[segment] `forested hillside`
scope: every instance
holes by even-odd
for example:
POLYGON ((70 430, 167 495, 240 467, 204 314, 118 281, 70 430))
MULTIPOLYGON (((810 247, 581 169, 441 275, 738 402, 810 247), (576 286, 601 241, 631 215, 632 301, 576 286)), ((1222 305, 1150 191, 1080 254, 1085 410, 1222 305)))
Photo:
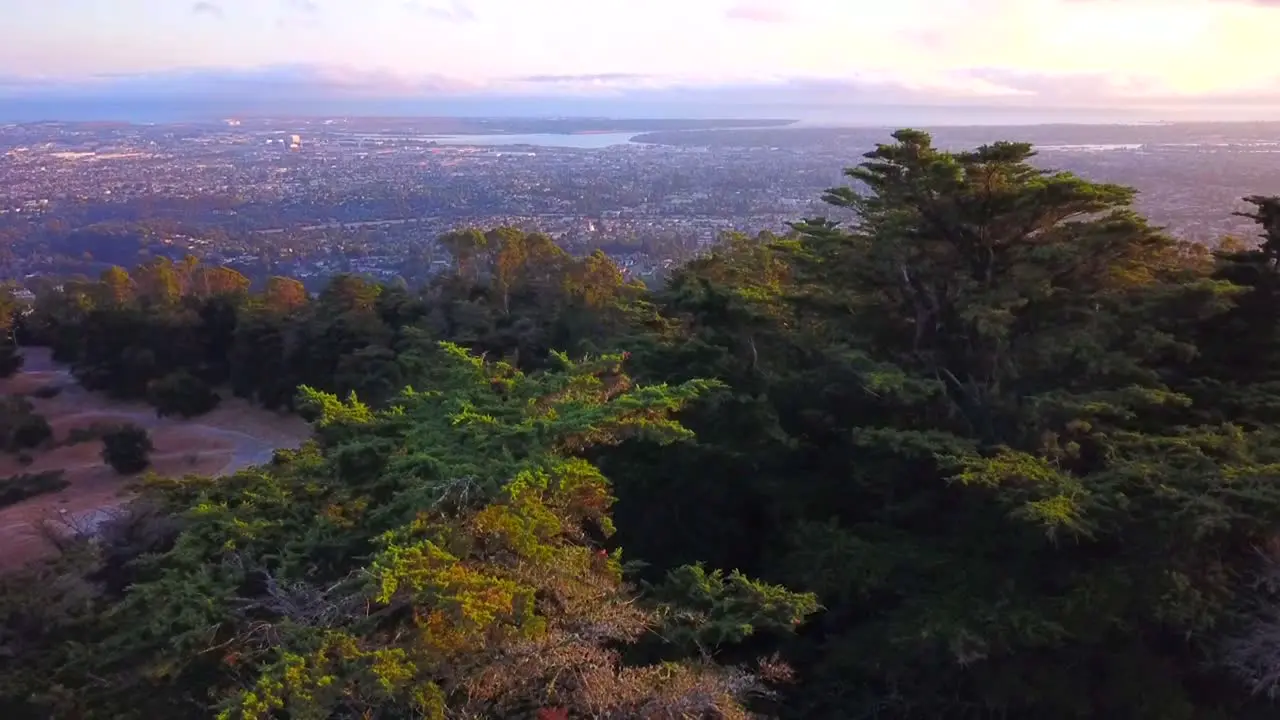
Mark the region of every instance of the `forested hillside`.
POLYGON ((1232 720, 1276 717, 1280 646, 1280 199, 1250 198, 1261 237, 1211 250, 1174 241, 1133 211, 1134 190, 1033 168, 1031 146, 1003 142, 962 153, 939 152, 923 132, 899 131, 824 198, 856 224, 799 218, 786 236, 730 236, 652 291, 629 281, 605 255, 571 258, 547 237, 506 229, 448 235, 455 271, 418 290, 339 276, 315 299, 284 277, 256 292, 234 271, 164 261, 46 289, 14 329, 20 342, 50 345, 86 386, 152 402, 162 414, 199 415, 228 393, 299 412, 314 424, 312 443, 227 479, 149 480, 127 515, 44 565, 0 579, 0 710, 9 718, 779 718, 1232 720))

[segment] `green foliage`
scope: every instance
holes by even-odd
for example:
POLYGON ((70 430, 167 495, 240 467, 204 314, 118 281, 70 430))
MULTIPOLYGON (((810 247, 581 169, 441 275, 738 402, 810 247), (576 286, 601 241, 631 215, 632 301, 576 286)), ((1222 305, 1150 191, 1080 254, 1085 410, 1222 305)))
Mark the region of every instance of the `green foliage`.
POLYGON ((49 385, 38 388, 31 393, 32 396, 39 399, 50 399, 56 397, 61 393, 63 388, 58 385, 49 385))
POLYGON ((50 425, 46 418, 37 414, 33 414, 24 418, 13 428, 10 443, 10 449, 14 451, 25 449, 34 449, 52 438, 53 433, 50 425))
POLYGON ((15 329, 21 314, 22 307, 16 299, 13 291, 15 286, 7 285, 0 286, 0 378, 7 378, 12 376, 20 370, 24 361, 16 342, 15 329))
POLYGON ((22 474, 0 480, 0 507, 5 507, 19 503, 26 499, 40 495, 58 492, 71 485, 64 477, 64 473, 56 470, 32 474, 22 474))
POLYGON ((647 586, 647 596, 664 604, 661 633, 664 640, 687 651, 706 652, 741 643, 757 633, 789 634, 806 618, 819 610, 816 595, 800 594, 753 580, 738 572, 726 575, 720 570, 709 572, 700 565, 680 567, 669 572, 663 583, 647 586))
MULTIPOLYGON (((43 589, 71 617, 28 619, 41 653, 2 669, 4 698, 30 698, 30 706, 59 717, 209 717, 241 718, 292 717, 523 717, 542 707, 560 707, 577 716, 746 718, 743 701, 766 691, 764 681, 743 668, 719 668, 704 660, 637 664, 619 654, 681 611, 664 603, 638 599, 623 579, 619 552, 607 553, 598 540, 611 533, 609 482, 574 450, 639 438, 665 444, 689 437, 669 416, 711 385, 636 386, 620 371, 620 355, 573 363, 560 356, 558 371, 528 376, 503 363, 489 364, 445 343, 421 391, 407 389, 381 412, 307 387, 301 401, 315 416, 315 441, 267 466, 220 479, 151 480, 140 502, 182 519, 180 530, 151 555, 135 558, 127 592, 99 594, 68 578, 65 592, 90 593, 93 601, 68 608, 67 598, 43 589), (44 645, 73 634, 76 642, 44 645)), ((737 635, 795 625, 814 608, 814 599, 733 576, 728 581, 696 569, 674 575, 708 582, 692 609, 712 627, 734 627, 737 635)), ((683 582, 664 593, 672 598, 697 590, 683 582)), ((80 570, 101 578, 97 560, 80 570)))
POLYGON ((853 230, 819 217, 797 224, 791 237, 752 243, 737 238, 675 275, 663 294, 663 309, 683 330, 635 354, 641 376, 672 380, 691 374, 725 380, 729 390, 691 408, 684 418, 699 440, 659 456, 627 449, 600 461, 618 482, 621 541, 657 569, 698 559, 817 593, 826 611, 792 652, 801 680, 787 713, 804 717, 1205 717, 1245 713, 1246 692, 1214 693, 1221 684, 1206 668, 1208 640, 1235 617, 1234 605, 1251 591, 1245 581, 1280 509, 1274 478, 1274 432, 1197 421, 1204 411, 1183 388, 1195 365, 1199 328, 1216 324, 1240 290, 1208 274, 1203 257, 1154 231, 1131 210, 1132 190, 1034 168, 1028 145, 1001 143, 958 154, 936 150, 925 133, 902 131, 847 174, 859 187, 831 190, 826 199, 858 216, 853 230))
POLYGON ((145 429, 131 424, 126 424, 102 434, 103 448, 101 452, 103 460, 117 472, 124 475, 134 474, 146 469, 150 463, 150 453, 154 450, 149 436, 145 429))
POLYGON ((23 330, 34 341, 52 346, 55 359, 71 363, 82 385, 125 399, 148 398, 176 414, 199 413, 213 398, 188 377, 214 388, 228 382, 234 394, 272 408, 290 408, 302 384, 343 395, 354 392, 373 406, 382 407, 414 380, 414 349, 444 339, 524 369, 549 368, 554 348, 580 355, 614 349, 638 322, 647 322, 642 286, 625 282, 620 269, 603 254, 571 259, 546 236, 505 228, 492 231, 455 234, 462 265, 419 291, 379 285, 353 275, 336 275, 313 302, 298 281, 273 277, 261 293, 249 293, 247 280, 227 268, 204 268, 191 257, 179 265, 160 258, 132 271, 112 267, 96 282, 64 282, 61 290, 42 292, 23 330))
POLYGON ((1258 222, 1263 239, 1255 248, 1225 247, 1215 253, 1213 276, 1239 288, 1232 308, 1215 322, 1200 327, 1197 345, 1200 350, 1195 369, 1185 378, 1186 392, 1202 401, 1201 416, 1208 422, 1232 421, 1253 428, 1274 425, 1280 418, 1277 391, 1280 387, 1275 361, 1280 358, 1280 325, 1275 310, 1280 290, 1280 198, 1245 198, 1256 208, 1256 212, 1244 214, 1258 222))
POLYGON ((118 426, 112 423, 93 423, 87 428, 71 428, 64 443, 67 445, 77 445, 102 439, 106 435, 116 430, 118 426))
POLYGON ((24 360, 16 345, 11 342, 0 342, 0 378, 8 378, 15 374, 22 368, 24 360))
POLYGON ((132 275, 122 268, 111 268, 95 283, 64 282, 61 290, 49 290, 38 296, 32 315, 24 321, 24 330, 35 341, 51 345, 55 359, 71 363, 74 375, 84 386, 126 399, 147 398, 152 381, 166 382, 173 373, 184 372, 211 386, 230 380, 230 354, 233 336, 242 310, 252 301, 247 292, 248 280, 227 268, 202 268, 191 258, 178 265, 161 258, 135 270, 132 275))
POLYGON ((34 406, 28 398, 17 396, 7 396, 0 399, 0 442, 6 451, 16 453, 23 450, 36 448, 52 437, 52 429, 46 418, 35 412, 34 406))
POLYGON ((146 398, 155 407, 158 416, 178 415, 184 418, 191 418, 208 412, 214 409, 220 401, 220 397, 209 384, 181 369, 149 383, 146 398))

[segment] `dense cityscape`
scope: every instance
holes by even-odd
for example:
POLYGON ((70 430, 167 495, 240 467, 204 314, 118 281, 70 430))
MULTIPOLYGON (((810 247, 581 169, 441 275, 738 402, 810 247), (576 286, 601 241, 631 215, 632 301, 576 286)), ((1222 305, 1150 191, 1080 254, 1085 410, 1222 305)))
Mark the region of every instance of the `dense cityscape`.
MULTIPOLYGON (((422 280, 451 262, 435 238, 455 228, 510 226, 546 233, 575 255, 602 249, 635 277, 648 280, 705 248, 724 232, 785 232, 790 221, 833 212, 820 201, 823 190, 845 182, 841 172, 891 133, 888 128, 831 128, 788 126, 786 121, 514 121, 508 120, 226 119, 219 122, 175 125, 44 123, 0 125, 0 229, 2 272, 9 278, 98 273, 111 265, 131 266, 151 255, 195 256, 234 267, 255 280, 274 274, 298 277, 313 288, 338 271, 361 273, 384 279, 422 280)), ((1251 236, 1250 222, 1231 213, 1245 208, 1241 197, 1280 193, 1280 124, 1170 124, 1166 125, 940 128, 932 131, 939 146, 961 149, 1000 139, 1033 142, 1040 167, 1075 171, 1086 178, 1135 186, 1140 192, 1138 209, 1176 236, 1210 244, 1228 235, 1251 236)))

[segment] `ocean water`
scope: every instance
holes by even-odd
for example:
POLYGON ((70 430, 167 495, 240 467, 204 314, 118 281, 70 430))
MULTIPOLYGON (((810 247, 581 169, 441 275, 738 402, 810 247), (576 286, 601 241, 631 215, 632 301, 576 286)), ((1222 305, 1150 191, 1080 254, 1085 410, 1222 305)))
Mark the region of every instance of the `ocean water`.
POLYGON ((465 135, 431 136, 431 140, 446 145, 495 146, 515 146, 519 145, 587 149, 599 149, 623 145, 633 144, 631 139, 640 133, 597 133, 575 134, 547 134, 465 135))
MULTIPOLYGON (((560 99, 388 100, 319 100, 260 97, 239 99, 220 97, 173 99, 144 97, 0 98, 0 123, 48 121, 104 121, 142 123, 209 122, 232 116, 338 117, 343 116, 565 117, 666 118, 790 118, 800 121, 799 126, 861 126, 884 127, 966 125, 1031 125, 1051 123, 1100 124, 1124 124, 1142 122, 1264 121, 1280 117, 1280 107, 1261 104, 1242 106, 1134 108, 1053 108, 958 105, 918 106, 854 103, 827 105, 789 103, 769 104, 723 104, 688 102, 647 103, 626 101, 585 103, 560 99)), ((604 134, 549 137, 504 135, 491 137, 482 144, 493 145, 525 144, 593 148, 629 142, 619 134, 604 134)), ((473 135, 466 142, 480 144, 473 135)))

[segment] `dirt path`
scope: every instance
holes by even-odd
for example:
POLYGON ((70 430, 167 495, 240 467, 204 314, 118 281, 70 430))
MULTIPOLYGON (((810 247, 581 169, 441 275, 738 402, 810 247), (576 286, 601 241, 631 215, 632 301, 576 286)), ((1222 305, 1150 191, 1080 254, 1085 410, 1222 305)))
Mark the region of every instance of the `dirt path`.
MULTIPOLYGON (((226 399, 212 412, 192 420, 157 417, 153 408, 142 403, 116 401, 80 386, 66 367, 53 363, 47 350, 39 348, 24 349, 24 370, 10 379, 0 380, 0 394, 27 394, 41 387, 57 386, 62 390, 53 398, 31 398, 36 411, 48 419, 60 443, 74 430, 87 428, 99 423, 133 423, 148 430, 155 447, 149 471, 169 478, 192 474, 222 476, 270 462, 276 449, 298 447, 310 434, 310 428, 299 418, 263 410, 236 398, 226 399)), ((43 495, 0 510, 0 569, 15 567, 49 551, 39 525, 51 521, 82 531, 90 531, 130 499, 124 489, 133 478, 120 476, 102 463, 98 441, 76 445, 62 445, 33 454, 33 461, 24 467, 12 456, 0 454, 0 478, 27 472, 60 470, 71 484, 61 492, 43 495)))
MULTIPOLYGON (((133 423, 145 429, 150 433, 180 424, 183 428, 212 438, 223 439, 232 444, 231 455, 226 465, 211 474, 218 476, 230 475, 240 470, 270 462, 276 449, 283 446, 266 441, 245 433, 205 424, 197 420, 185 421, 157 417, 153 411, 117 410, 101 415, 110 415, 114 421, 133 423)), ((153 456, 153 460, 160 460, 163 456, 153 456)))

